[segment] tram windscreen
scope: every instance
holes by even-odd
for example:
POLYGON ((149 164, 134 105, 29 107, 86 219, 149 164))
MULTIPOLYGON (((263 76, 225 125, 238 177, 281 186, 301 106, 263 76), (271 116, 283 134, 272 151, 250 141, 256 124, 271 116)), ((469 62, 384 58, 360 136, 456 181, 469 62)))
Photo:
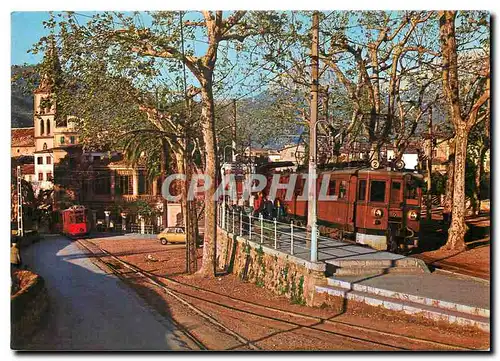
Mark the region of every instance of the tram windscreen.
POLYGON ((417 199, 418 197, 417 188, 418 190, 418 184, 413 178, 409 178, 406 183, 406 199, 417 199))
POLYGON ((375 181, 371 181, 370 192, 370 202, 384 202, 385 200, 385 194, 386 182, 384 181, 377 181, 373 180, 375 181))
POLYGON ((359 181, 358 194, 358 200, 361 201, 365 201, 366 197, 367 180, 361 180, 359 181))
POLYGON ((84 218, 84 214, 82 213, 75 213, 75 219, 74 223, 83 223, 85 222, 84 218))

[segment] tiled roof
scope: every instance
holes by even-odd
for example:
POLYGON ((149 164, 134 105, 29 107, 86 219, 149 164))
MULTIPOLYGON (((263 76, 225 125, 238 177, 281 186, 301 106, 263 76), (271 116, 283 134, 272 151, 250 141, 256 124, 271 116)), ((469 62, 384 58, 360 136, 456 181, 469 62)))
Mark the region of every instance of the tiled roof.
POLYGON ((35 146, 34 133, 34 127, 30 127, 26 128, 13 128, 11 132, 11 147, 24 147, 35 146))

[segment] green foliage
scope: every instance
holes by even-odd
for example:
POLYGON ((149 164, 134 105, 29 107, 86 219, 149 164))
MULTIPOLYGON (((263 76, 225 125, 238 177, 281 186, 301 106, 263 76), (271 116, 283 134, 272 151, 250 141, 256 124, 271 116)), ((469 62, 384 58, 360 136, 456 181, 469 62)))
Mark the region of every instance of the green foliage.
MULTIPOLYGON (((285 89, 281 89, 281 93, 273 90, 265 91, 253 98, 238 100, 236 107, 237 111, 236 120, 237 137, 236 142, 238 146, 237 153, 242 154, 245 148, 249 146, 256 148, 269 147, 274 148, 278 148, 293 141, 295 135, 301 132, 302 127, 296 115, 296 110, 291 106, 293 99, 287 94, 285 89)), ((231 131, 231 124, 234 118, 232 106, 221 105, 217 113, 217 125, 222 152, 223 146, 231 145, 232 136, 231 131)))
POLYGON ((290 285, 289 286, 288 278, 289 268, 288 264, 281 270, 280 274, 280 278, 279 276, 278 281, 279 292, 280 294, 284 294, 288 293, 290 285))
POLYGON ((256 285, 259 287, 263 287, 265 283, 264 282, 264 278, 266 274, 266 268, 264 260, 264 252, 262 246, 258 246, 260 247, 256 250, 257 260, 257 266, 258 268, 256 274, 256 285))
POLYGON ((446 174, 442 174, 437 172, 433 172, 431 176, 431 182, 432 186, 431 193, 434 195, 440 195, 445 194, 446 188, 446 174))
POLYGON ((291 299, 292 303, 301 305, 305 304, 305 300, 303 296, 303 294, 304 276, 301 276, 297 284, 295 282, 295 278, 292 279, 291 292, 291 299))

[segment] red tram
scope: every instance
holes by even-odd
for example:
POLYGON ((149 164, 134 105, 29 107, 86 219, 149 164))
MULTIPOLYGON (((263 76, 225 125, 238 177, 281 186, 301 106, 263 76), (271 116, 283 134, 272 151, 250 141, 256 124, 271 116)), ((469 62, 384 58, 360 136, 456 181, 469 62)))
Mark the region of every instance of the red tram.
MULTIPOLYGON (((317 188, 317 194, 321 192, 321 187, 328 187, 322 190, 328 195, 328 200, 317 200, 317 218, 318 226, 322 232, 333 236, 344 235, 350 235, 358 243, 365 244, 379 250, 389 250, 395 252, 401 249, 408 249, 417 247, 420 228, 420 214, 422 190, 422 175, 416 173, 383 169, 357 168, 346 168, 348 169, 318 171, 317 188)), ((299 174, 295 185, 295 189, 291 200, 286 200, 286 189, 279 189, 276 194, 276 198, 283 202, 287 214, 293 218, 303 220, 307 217, 308 203, 305 177, 299 174)), ((280 177, 280 183, 287 184, 291 175, 283 172, 280 177)), ((269 178, 268 187, 271 182, 269 178)))
POLYGON ((81 237, 87 235, 89 232, 89 224, 88 220, 87 209, 83 206, 75 205, 65 210, 61 211, 62 217, 62 233, 67 236, 72 237, 81 237))

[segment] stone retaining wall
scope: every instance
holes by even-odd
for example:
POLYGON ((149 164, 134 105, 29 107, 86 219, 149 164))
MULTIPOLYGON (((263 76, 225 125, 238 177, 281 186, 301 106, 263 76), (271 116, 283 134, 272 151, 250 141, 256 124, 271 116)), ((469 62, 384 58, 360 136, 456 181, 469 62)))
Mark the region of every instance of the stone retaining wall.
POLYGON ((25 343, 29 338, 38 328, 44 315, 48 308, 48 297, 43 278, 36 274, 27 270, 14 271, 12 283, 15 288, 14 292, 11 296, 11 349, 21 349, 25 343))
POLYGON ((247 281, 254 283, 260 287, 264 287, 280 295, 286 296, 294 303, 314 305, 315 286, 326 284, 324 263, 312 263, 304 260, 275 250, 218 229, 217 248, 217 264, 219 270, 234 274, 247 281))

